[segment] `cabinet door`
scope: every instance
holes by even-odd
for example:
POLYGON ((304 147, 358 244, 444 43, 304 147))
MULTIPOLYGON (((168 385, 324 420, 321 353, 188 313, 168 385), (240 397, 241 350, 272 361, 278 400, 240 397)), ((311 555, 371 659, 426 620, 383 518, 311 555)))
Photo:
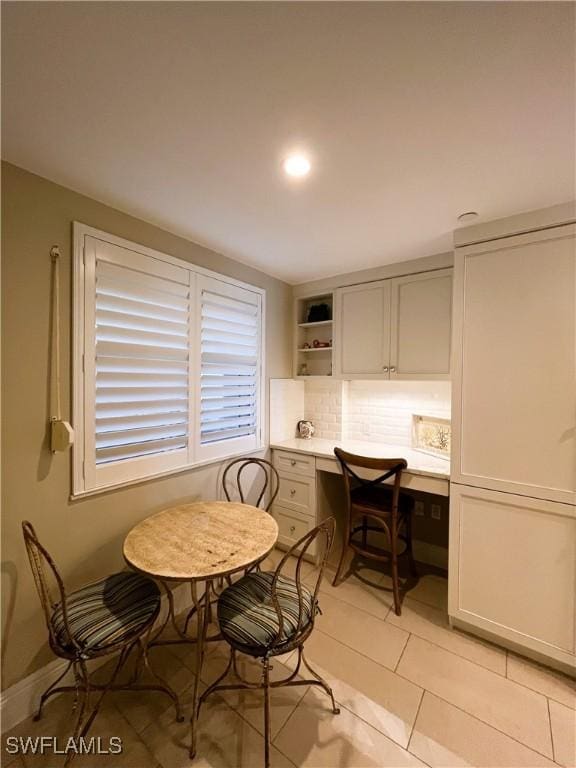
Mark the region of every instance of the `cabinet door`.
POLYGON ((388 378, 389 361, 390 321, 390 280, 341 289, 336 292, 337 320, 338 326, 336 331, 338 340, 335 361, 337 373, 344 377, 354 377, 360 375, 369 378, 388 378))
POLYGON ((452 268, 392 279, 391 310, 391 333, 390 378, 403 379, 449 379, 450 373, 451 317, 452 313, 452 268))
POLYGON ((576 481, 576 376, 575 291, 576 263, 574 226, 565 226, 458 249, 455 264, 455 321, 453 389, 453 468, 452 479, 456 482, 574 504, 576 481))
POLYGON ((569 664, 573 659, 575 635, 576 559, 576 508, 569 505, 532 499, 515 495, 451 484, 450 501, 449 613, 452 617, 530 649, 569 664))

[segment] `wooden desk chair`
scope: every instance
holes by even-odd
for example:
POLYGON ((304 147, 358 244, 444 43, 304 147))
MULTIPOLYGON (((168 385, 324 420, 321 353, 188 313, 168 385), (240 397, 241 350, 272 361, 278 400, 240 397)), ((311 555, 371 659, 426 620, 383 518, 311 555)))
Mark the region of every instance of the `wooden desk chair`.
POLYGON ((408 466, 403 458, 380 459, 357 456, 335 447, 334 452, 341 466, 345 484, 347 501, 346 525, 340 560, 332 585, 337 586, 340 582, 345 559, 349 550, 371 560, 391 563, 391 571, 395 613, 401 616, 401 604, 398 571, 398 557, 406 555, 409 561, 411 575, 418 577, 412 553, 411 518, 414 502, 410 496, 400 492, 402 471, 408 466), (368 543, 368 532, 386 533, 390 550, 379 549, 368 543), (371 480, 360 477, 354 469, 370 469, 382 474, 371 480), (404 543, 404 550, 398 553, 398 539, 404 543), (384 480, 394 477, 393 485, 385 485, 384 480), (399 532, 404 528, 404 536, 399 532))
POLYGON ((269 511, 278 493, 279 487, 279 476, 277 470, 270 462, 259 458, 250 457, 248 458, 241 458, 233 460, 226 468, 223 474, 222 481, 223 490, 226 497, 227 501, 231 501, 229 489, 230 482, 229 473, 233 468, 238 467, 235 480, 235 485, 240 497, 240 502, 245 503, 245 496, 242 478, 242 473, 249 467, 255 467, 259 468, 260 482, 262 482, 260 493, 254 506, 259 508, 268 491, 267 501, 266 505, 262 507, 265 511, 269 511))
MULTIPOLYGON (((156 583, 142 575, 128 571, 116 573, 67 594, 60 574, 51 556, 39 541, 31 523, 25 520, 22 525, 25 544, 36 586, 47 626, 50 646, 55 654, 69 662, 62 674, 42 695, 35 721, 40 719, 45 702, 53 695, 64 692, 74 692, 79 706, 73 735, 76 740, 85 736, 97 715, 104 697, 109 690, 152 691, 163 692, 171 698, 176 708, 177 720, 182 721, 177 694, 150 668, 147 651, 149 635, 160 611, 160 592, 156 583), (118 659, 110 678, 104 685, 91 682, 86 663, 93 659, 118 653, 118 659), (128 684, 116 685, 117 677, 130 653, 136 647, 140 653, 134 674, 128 684), (159 681, 159 685, 136 685, 143 663, 151 675, 159 681), (89 694, 94 691, 101 692, 91 713, 84 718, 88 704, 89 694), (58 686, 70 669, 73 669, 75 685, 58 686)), ((72 750, 65 761, 67 766, 75 754, 72 750)))
MULTIPOLYGON (((268 768, 270 759, 270 689, 285 686, 319 685, 330 695, 334 715, 339 713, 331 688, 310 666, 304 655, 303 645, 313 630, 318 608, 318 594, 324 568, 334 535, 335 518, 328 518, 300 539, 284 556, 274 572, 251 572, 225 590, 218 599, 218 618, 221 634, 230 647, 230 657, 225 671, 205 690, 198 703, 198 715, 203 702, 216 691, 248 689, 264 689, 265 767, 268 768), (302 584, 301 575, 302 561, 308 549, 318 538, 320 547, 324 547, 322 559, 315 577, 314 588, 302 584), (269 676, 271 658, 294 650, 298 652, 296 668, 286 679, 271 682, 269 676), (237 651, 262 660, 263 676, 261 683, 252 683, 243 679, 237 669, 236 656, 237 651), (282 574, 283 568, 292 556, 298 556, 294 579, 282 574), (302 662, 311 675, 311 679, 297 679, 302 662), (220 685, 232 670, 239 683, 220 685)), ((194 733, 190 756, 194 757, 196 746, 194 733)))

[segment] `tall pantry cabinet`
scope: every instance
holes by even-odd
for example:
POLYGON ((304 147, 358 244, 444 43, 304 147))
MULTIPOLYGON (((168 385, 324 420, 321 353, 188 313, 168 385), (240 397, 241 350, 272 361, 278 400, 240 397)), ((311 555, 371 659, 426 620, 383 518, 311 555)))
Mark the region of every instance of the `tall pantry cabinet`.
POLYGON ((452 623, 497 637, 513 646, 573 668, 576 660, 576 236, 573 208, 561 206, 535 221, 529 214, 456 232, 454 295, 452 455, 450 517, 449 610, 452 623))

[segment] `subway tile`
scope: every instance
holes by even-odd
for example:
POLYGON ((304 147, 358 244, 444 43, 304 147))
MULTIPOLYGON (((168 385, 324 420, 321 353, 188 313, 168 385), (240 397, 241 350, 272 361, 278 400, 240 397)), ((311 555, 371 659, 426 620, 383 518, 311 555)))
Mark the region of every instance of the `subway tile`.
POLYGON ((368 414, 371 420, 371 437, 374 442, 382 440, 399 444, 406 444, 410 442, 412 411, 420 411, 449 413, 449 385, 445 382, 424 383, 406 382, 368 382, 347 382, 311 380, 305 382, 305 416, 315 422, 318 436, 338 440, 343 432, 353 439, 366 439, 360 424, 368 414), (331 414, 336 416, 337 430, 330 429, 330 422, 325 419, 331 414), (434 391, 430 396, 430 385, 434 391))

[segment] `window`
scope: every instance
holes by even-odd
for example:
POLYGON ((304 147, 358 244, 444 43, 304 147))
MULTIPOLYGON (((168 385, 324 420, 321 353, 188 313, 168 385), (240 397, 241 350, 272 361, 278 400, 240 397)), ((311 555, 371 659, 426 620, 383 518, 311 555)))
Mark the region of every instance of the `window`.
POLYGON ((263 369, 262 360, 263 291, 207 271, 184 262, 77 224, 75 228, 75 356, 74 379, 74 495, 139 480, 258 449, 262 446, 261 403, 263 369))
POLYGON ((198 276, 200 343, 200 379, 198 409, 199 425, 197 432, 199 439, 198 453, 202 458, 220 454, 223 443, 239 453, 253 448, 258 428, 258 399, 260 332, 260 318, 259 295, 216 279, 198 276))

